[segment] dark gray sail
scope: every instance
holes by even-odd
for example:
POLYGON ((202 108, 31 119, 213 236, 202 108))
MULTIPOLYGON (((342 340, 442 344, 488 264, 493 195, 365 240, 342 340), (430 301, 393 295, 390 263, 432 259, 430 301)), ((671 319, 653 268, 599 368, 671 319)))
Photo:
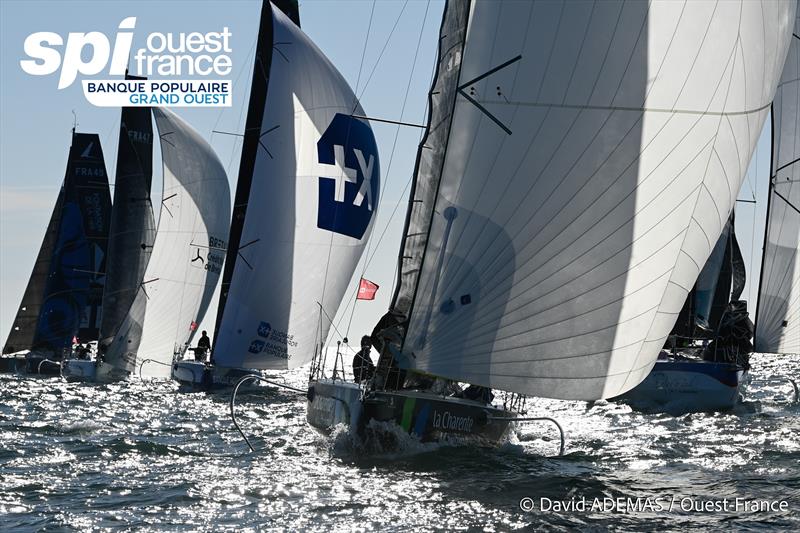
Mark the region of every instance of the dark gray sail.
MULTIPOLYGON (((151 198, 153 133, 150 108, 122 108, 112 219, 109 240, 108 272, 103 299, 103 314, 100 332, 101 343, 106 346, 116 334, 132 305, 143 278, 150 256, 155 236, 155 225, 151 198)), ((141 79, 128 75, 127 79, 141 79)))
POLYGON ((64 193, 63 184, 58 196, 28 283, 2 352, 4 354, 17 352, 23 350, 30 350, 32 346, 44 295, 46 283, 53 253, 57 238, 64 193))
POLYGON ((74 336, 82 342, 96 340, 98 336, 100 309, 105 273, 105 261, 111 206, 108 181, 99 137, 95 134, 78 134, 74 131, 67 169, 62 187, 20 309, 26 313, 24 327, 12 330, 18 337, 9 336, 4 352, 11 352, 26 349, 57 354, 70 347, 74 336))

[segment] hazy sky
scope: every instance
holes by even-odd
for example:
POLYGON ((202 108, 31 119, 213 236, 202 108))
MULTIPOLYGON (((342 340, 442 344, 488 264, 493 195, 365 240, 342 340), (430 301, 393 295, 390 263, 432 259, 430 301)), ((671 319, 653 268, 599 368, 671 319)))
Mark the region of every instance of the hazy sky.
MULTIPOLYGON (((260 8, 259 1, 112 1, 58 2, 1 0, 0 5, 0 271, 0 345, 5 342, 40 245, 65 170, 74 110, 80 131, 100 134, 107 168, 113 184, 120 114, 118 109, 93 107, 85 101, 79 82, 59 92, 57 75, 31 77, 20 69, 24 39, 36 30, 60 33, 98 31, 112 37, 123 18, 137 16, 133 50, 143 47, 147 34, 157 31, 165 33, 221 31, 225 25, 231 30, 234 90, 233 107, 224 109, 177 109, 178 113, 210 141, 227 168, 233 193, 238 173, 240 138, 210 133, 214 130, 243 132, 260 8)), ((303 0, 300 5, 301 26, 345 76, 356 91, 368 116, 423 123, 444 0, 377 1, 361 0, 303 0)), ((392 291, 406 199, 421 129, 373 123, 380 151, 383 192, 373 235, 364 258, 371 258, 363 275, 381 286, 375 301, 358 303, 353 314, 354 287, 364 268, 363 258, 335 321, 338 331, 358 340, 386 310, 392 291)), ((754 280, 759 270, 770 151, 768 130, 763 134, 739 199, 757 199, 758 204, 737 204, 737 231, 749 271, 745 295, 751 302, 751 317, 755 306, 754 280)), ((154 185, 161 182, 160 155, 156 142, 154 185)), ((215 300, 203 324, 210 332, 216 312, 215 300)))

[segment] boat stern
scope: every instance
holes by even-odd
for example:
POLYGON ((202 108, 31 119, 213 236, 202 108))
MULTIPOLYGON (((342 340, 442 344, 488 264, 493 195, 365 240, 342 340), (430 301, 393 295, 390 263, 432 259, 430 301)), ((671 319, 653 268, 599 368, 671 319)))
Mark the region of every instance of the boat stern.
POLYGON ((96 367, 95 362, 90 360, 69 359, 64 362, 62 370, 62 374, 65 379, 72 382, 79 381, 94 381, 96 378, 96 367))
POLYGON ((325 435, 329 435, 333 428, 338 425, 343 424, 347 426, 352 433, 358 431, 363 405, 361 401, 362 391, 358 384, 338 380, 322 379, 310 383, 307 396, 307 408, 306 412, 307 422, 316 430, 325 435))

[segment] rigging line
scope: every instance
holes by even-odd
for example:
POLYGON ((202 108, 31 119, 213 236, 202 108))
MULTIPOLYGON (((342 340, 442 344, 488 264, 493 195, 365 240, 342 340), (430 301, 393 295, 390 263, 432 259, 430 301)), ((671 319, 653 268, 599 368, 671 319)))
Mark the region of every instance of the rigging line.
POLYGON ((351 117, 370 121, 375 122, 380 122, 392 124, 397 125, 406 126, 424 129, 427 127, 425 124, 419 124, 378 118, 352 114, 351 117))
POLYGON ((795 211, 799 213, 800 213, 800 209, 796 206, 791 203, 788 199, 779 193, 773 187, 773 192, 776 196, 780 198, 791 208, 795 211))
MULTIPOLYGON (((353 91, 353 102, 351 114, 355 112, 358 106, 359 99, 356 95, 363 70, 364 62, 373 20, 375 8, 377 0, 373 0, 371 11, 364 42, 355 89, 353 91)), ((327 284, 327 276, 329 270, 333 245, 334 233, 331 232, 328 248, 322 289, 320 299, 324 300, 327 284)), ((348 146, 350 135, 350 126, 348 126, 345 142, 345 146, 348 146)), ((319 304, 321 308, 323 304, 319 304)), ((332 326, 333 321, 330 321, 332 326)), ((336 217, 335 214, 334 221, 336 217)))
POLYGON ((793 165, 799 161, 800 161, 800 157, 795 159, 781 166, 775 170, 774 171, 771 177, 771 178, 775 178, 780 171, 785 169, 793 165))
POLYGON ((410 0, 406 0, 396 20, 392 29, 389 34, 379 55, 369 75, 361 92, 358 96, 358 100, 361 100, 373 76, 388 45, 408 4, 410 0))
POLYGON ((375 8, 377 0, 373 0, 370 16, 365 37, 364 45, 362 49, 362 54, 360 62, 354 94, 354 101, 353 110, 354 112, 359 99, 356 96, 360 82, 361 77, 363 70, 364 62, 373 20, 375 8))
MULTIPOLYGON (((423 15, 414 56, 411 63, 411 68, 400 111, 400 121, 404 118, 411 86, 413 81, 422 40, 428 16, 430 5, 430 0, 427 1, 425 11, 423 15)), ((398 124, 395 133, 386 172, 386 179, 380 192, 380 198, 383 198, 389 182, 389 178, 399 137, 400 129, 399 125, 404 124, 401 122, 395 122, 398 124)), ((358 301, 357 296, 350 315, 346 334, 349 335, 355 310, 358 301)), ((365 275, 368 264, 365 260, 361 275, 361 279, 365 275)), ((371 245, 371 238, 367 244, 367 248, 365 256, 369 253, 371 245)), ((356 297, 360 286, 360 279, 359 286, 356 290, 356 297)), ((375 246, 376 251, 380 240, 375 246)), ((396 212, 397 205, 392 213, 396 212)), ((423 129, 427 126, 421 126, 423 129)))

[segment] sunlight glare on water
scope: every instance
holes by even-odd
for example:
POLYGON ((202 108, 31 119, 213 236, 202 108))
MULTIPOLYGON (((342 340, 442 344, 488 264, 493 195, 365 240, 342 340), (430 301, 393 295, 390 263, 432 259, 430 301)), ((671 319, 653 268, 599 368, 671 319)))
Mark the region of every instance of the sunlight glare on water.
MULTIPOLYGON (((752 385, 746 402, 730 413, 672 415, 636 413, 629 406, 606 401, 581 402, 529 399, 527 415, 557 417, 567 433, 567 456, 557 457, 558 437, 551 425, 523 424, 497 450, 421 443, 397 431, 398 446, 388 451, 370 446, 340 428, 329 438, 316 434, 305 422, 305 396, 266 387, 239 396, 238 417, 258 452, 251 454, 232 426, 228 407, 229 393, 179 393, 175 384, 164 381, 132 381, 109 385, 68 384, 60 379, 2 374, 0 378, 0 513, 3 530, 88 530, 114 528, 158 531, 308 529, 420 530, 469 528, 504 530, 541 525, 558 530, 617 527, 622 529, 716 527, 723 518, 731 527, 800 529, 800 404, 792 403, 791 387, 777 382, 752 385), (790 512, 730 513, 673 512, 521 511, 521 498, 564 500, 584 498, 669 498, 674 496, 701 499, 737 498, 787 500, 790 512)), ((754 378, 800 377, 800 357, 754 356, 754 378)), ((307 375, 305 369, 287 373, 285 382, 302 389, 307 375)))

